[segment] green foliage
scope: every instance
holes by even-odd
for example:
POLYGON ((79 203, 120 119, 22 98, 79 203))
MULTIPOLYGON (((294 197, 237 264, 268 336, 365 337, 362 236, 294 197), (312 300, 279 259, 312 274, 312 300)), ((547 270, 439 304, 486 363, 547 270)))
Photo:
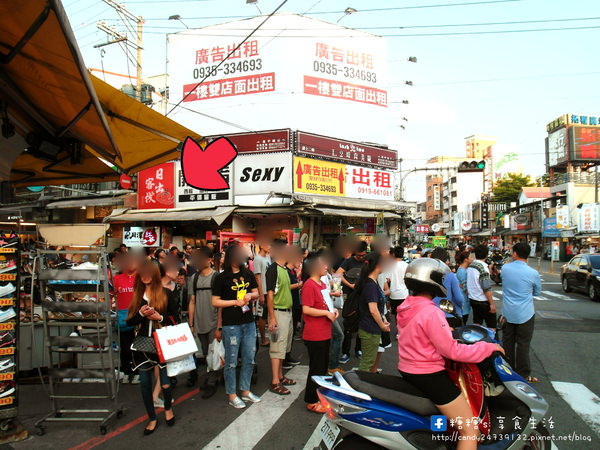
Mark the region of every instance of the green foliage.
POLYGON ((520 192, 523 187, 530 187, 535 185, 530 176, 516 173, 509 173, 497 182, 493 190, 494 198, 493 196, 493 201, 498 202, 504 202, 508 203, 513 202, 517 202, 520 192))

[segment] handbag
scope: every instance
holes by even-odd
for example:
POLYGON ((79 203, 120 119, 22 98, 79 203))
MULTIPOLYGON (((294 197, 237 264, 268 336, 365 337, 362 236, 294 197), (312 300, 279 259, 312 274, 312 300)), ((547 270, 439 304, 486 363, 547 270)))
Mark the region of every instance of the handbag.
POLYGON ((152 336, 152 327, 153 329, 152 321, 147 321, 149 322, 148 331, 148 336, 143 336, 139 335, 139 327, 130 348, 130 350, 144 353, 157 354, 157 350, 154 339, 152 336))
POLYGON ((189 372, 196 369, 196 364, 195 359, 193 354, 184 357, 173 361, 169 361, 166 366, 167 370, 167 375, 170 377, 174 377, 183 373, 189 372))

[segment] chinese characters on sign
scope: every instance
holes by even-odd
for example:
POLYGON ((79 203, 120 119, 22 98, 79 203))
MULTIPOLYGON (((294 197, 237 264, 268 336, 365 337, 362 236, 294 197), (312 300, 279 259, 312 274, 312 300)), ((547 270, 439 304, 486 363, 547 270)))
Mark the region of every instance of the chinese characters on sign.
POLYGON ((572 156, 572 161, 583 160, 587 160, 600 159, 600 128, 586 126, 578 127, 572 127, 571 133, 571 144, 573 149, 572 156))
POLYGON ((136 227, 125 227, 123 231, 123 243, 128 246, 135 247, 143 246, 144 247, 156 247, 160 246, 160 238, 161 236, 160 227, 136 227))
MULTIPOLYGON (((187 184, 184 179, 180 161, 176 162, 176 176, 175 195, 176 207, 181 208, 202 207, 204 208, 214 206, 228 205, 232 203, 231 189, 211 191, 203 190, 195 188, 187 184)), ((230 181, 231 165, 229 165, 219 171, 228 182, 230 181)))
POLYGON ((165 163, 140 171, 138 175, 138 209, 160 209, 173 208, 175 205, 175 198, 173 193, 174 181, 174 163, 165 163))
MULTIPOLYGON (((240 154, 251 153, 261 153, 287 151, 291 149, 291 130, 287 129, 281 130, 265 131, 250 133, 228 134, 225 136, 233 143, 240 154)), ((209 142, 222 136, 221 134, 216 136, 207 136, 209 142)))
POLYGON ((434 185, 433 188, 433 208, 436 212, 437 211, 441 210, 441 200, 440 189, 440 185, 434 185))
POLYGON ((598 204, 593 204, 583 204, 579 211, 579 215, 578 232, 595 232, 599 231, 600 227, 600 208, 598 204))
POLYGON ((316 135, 299 131, 297 134, 297 150, 299 154, 325 158, 337 161, 358 164, 363 164, 375 167, 393 169, 397 168, 397 152, 394 150, 337 139, 316 135))
POLYGON ((345 49, 330 45, 317 41, 316 46, 315 58, 329 60, 343 64, 359 66, 368 69, 373 69, 373 55, 370 53, 360 52, 353 50, 345 49))
POLYGON ((215 46, 211 48, 202 48, 195 51, 195 62, 197 65, 214 63, 218 63, 224 60, 227 55, 231 54, 228 59, 229 60, 254 57, 259 56, 258 40, 249 40, 239 47, 236 51, 237 43, 233 43, 227 46, 215 46))
POLYGON ((232 78, 208 81, 199 85, 195 83, 184 85, 183 95, 186 102, 242 95, 267 92, 271 92, 275 90, 275 73, 262 74, 250 75, 232 78))
POLYGON ((425 224, 420 224, 422 225, 415 225, 415 231, 418 233, 422 233, 426 234, 429 233, 429 225, 425 224))
POLYGON ((346 82, 320 78, 304 75, 304 93, 319 96, 370 104, 378 106, 387 107, 388 103, 387 96, 387 91, 371 87, 352 84, 346 82))

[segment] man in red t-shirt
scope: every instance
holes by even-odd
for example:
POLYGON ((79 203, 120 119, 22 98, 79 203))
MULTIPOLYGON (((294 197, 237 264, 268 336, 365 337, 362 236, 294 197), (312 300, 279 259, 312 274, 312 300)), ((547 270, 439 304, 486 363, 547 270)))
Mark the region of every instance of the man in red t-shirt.
POLYGON ((121 371, 123 375, 122 382, 127 383, 131 382, 135 384, 139 383, 139 375, 134 375, 132 368, 131 348, 130 348, 135 336, 135 332, 133 328, 126 325, 125 322, 128 313, 128 309, 132 299, 135 285, 137 264, 134 257, 125 254, 121 259, 121 266, 122 272, 114 276, 113 283, 116 300, 118 316, 118 324, 120 332, 120 349, 121 371))

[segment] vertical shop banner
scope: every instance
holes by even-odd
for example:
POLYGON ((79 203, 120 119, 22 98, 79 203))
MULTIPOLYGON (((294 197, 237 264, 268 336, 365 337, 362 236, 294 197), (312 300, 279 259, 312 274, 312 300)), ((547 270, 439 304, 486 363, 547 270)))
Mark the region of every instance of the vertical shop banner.
POLYGON ((138 172, 138 209, 166 209, 175 207, 175 198, 174 194, 175 178, 174 162, 167 162, 138 172))
MULTIPOLYGON (((180 161, 175 162, 175 206, 178 208, 209 208, 217 206, 231 205, 233 201, 231 188, 222 190, 210 191, 198 189, 193 187, 186 183, 183 174, 180 161)), ((230 179, 232 168, 232 164, 219 171, 231 186, 230 179)))
POLYGON ((568 205, 558 205, 556 208, 556 228, 560 229, 562 228, 566 228, 570 227, 570 213, 568 205))
POLYGON ((441 204, 440 185, 435 184, 433 187, 433 208, 436 212, 437 211, 441 210, 441 204))
POLYGON ((588 204, 583 204, 579 210, 578 232, 596 232, 600 231, 600 204, 595 204, 592 203, 588 204))
POLYGON ((263 194, 268 194, 272 192, 289 193, 292 187, 292 156, 291 152, 285 152, 281 153, 257 154, 239 154, 234 163, 234 191, 236 196, 244 195, 263 194))

